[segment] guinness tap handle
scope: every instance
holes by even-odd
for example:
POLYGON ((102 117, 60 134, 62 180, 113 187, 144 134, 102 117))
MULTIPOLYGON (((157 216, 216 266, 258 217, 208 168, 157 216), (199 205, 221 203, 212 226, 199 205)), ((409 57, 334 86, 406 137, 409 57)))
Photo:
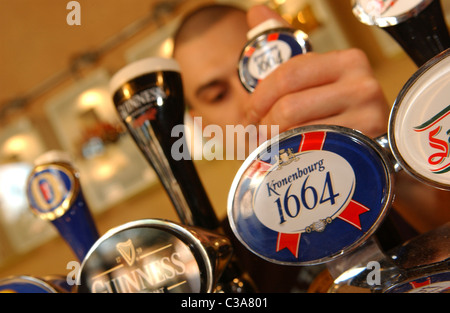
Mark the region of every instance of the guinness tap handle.
POLYGON ((168 194, 183 224, 213 230, 219 228, 219 222, 201 182, 192 160, 181 155, 175 155, 178 151, 172 151, 177 141, 186 139, 172 136, 172 131, 178 127, 184 127, 184 116, 185 108, 183 90, 179 67, 175 60, 160 58, 148 58, 127 65, 113 76, 110 83, 114 103, 120 117, 145 157, 157 174, 168 194))
POLYGON ((83 195, 79 180, 79 172, 74 168, 68 155, 63 152, 57 151, 51 151, 46 153, 36 160, 35 166, 30 175, 27 182, 27 196, 31 210, 42 219, 50 221, 69 245, 79 260, 82 261, 91 247, 99 237, 99 235, 91 214, 83 195))
MULTIPOLYGON (((183 129, 185 106, 182 82, 179 65, 174 59, 160 58, 146 58, 127 65, 116 73, 110 81, 110 89, 117 112, 146 159, 154 169, 168 194, 177 212, 182 224, 214 231, 220 231, 220 224, 197 172, 190 157, 179 151, 176 147, 186 147, 184 135, 179 139, 178 134, 172 135, 173 131, 183 129)), ((232 260, 222 276, 220 287, 225 291, 236 289, 242 290, 246 288, 234 288, 233 282, 240 278, 240 270, 233 267, 234 264, 232 260)), ((238 283, 248 287, 247 291, 252 289, 251 284, 244 279, 238 283)))
POLYGON ((438 54, 450 47, 450 38, 443 14, 441 5, 439 0, 353 0, 353 12, 359 21, 365 24, 378 26, 391 35, 419 67, 438 54))
POLYGON ((190 293, 213 292, 217 282, 232 255, 232 248, 229 241, 226 237, 198 228, 186 226, 160 219, 145 219, 127 223, 110 230, 97 241, 88 253, 82 263, 77 283, 77 293, 130 293, 139 292, 190 293))

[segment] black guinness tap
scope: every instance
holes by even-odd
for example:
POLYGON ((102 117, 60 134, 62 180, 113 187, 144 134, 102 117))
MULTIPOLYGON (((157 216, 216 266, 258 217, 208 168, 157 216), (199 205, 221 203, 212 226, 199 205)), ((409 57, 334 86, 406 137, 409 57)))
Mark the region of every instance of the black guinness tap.
MULTIPOLYGON (((202 228, 207 230, 220 231, 220 224, 191 158, 174 157, 172 147, 177 140, 185 140, 172 136, 172 130, 177 126, 183 125, 185 108, 182 82, 179 67, 175 60, 162 58, 147 58, 128 65, 115 74, 111 80, 110 87, 117 112, 146 159, 154 169, 168 194, 183 224, 202 228)), ((236 276, 230 277, 222 279, 222 284, 226 279, 230 283, 229 287, 221 286, 225 291, 233 289, 250 292, 250 283, 235 281, 236 276), (236 283, 247 287, 235 288, 236 283)), ((231 266, 238 272, 232 261, 222 277, 229 275, 231 266)))

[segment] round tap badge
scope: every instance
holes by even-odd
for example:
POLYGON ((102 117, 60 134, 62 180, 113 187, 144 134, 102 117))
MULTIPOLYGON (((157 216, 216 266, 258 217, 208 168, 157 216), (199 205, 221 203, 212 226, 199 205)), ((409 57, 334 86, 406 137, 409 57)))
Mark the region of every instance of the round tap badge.
POLYGON ((255 89, 260 80, 264 79, 268 75, 281 64, 285 62, 292 57, 296 55, 305 53, 312 50, 307 34, 299 30, 279 26, 275 28, 267 30, 251 38, 243 50, 238 65, 238 72, 241 82, 246 89, 251 92, 255 89))
POLYGON ((369 25, 376 25, 380 27, 392 26, 400 23, 411 17, 416 15, 429 5, 434 0, 353 0, 353 7, 352 9, 355 16, 363 23, 369 25))
POLYGON ((356 131, 336 126, 309 126, 288 131, 262 145, 249 156, 238 172, 233 182, 228 199, 228 213, 231 227, 239 240, 250 250, 264 259, 278 264, 297 265, 317 264, 329 261, 359 246, 373 233, 385 215, 392 198, 392 169, 380 147, 370 139, 356 131))
POLYGON ((450 50, 447 50, 429 61, 417 71, 405 85, 394 103, 390 117, 388 133, 392 152, 404 170, 423 182, 438 188, 450 190, 450 104, 449 100, 450 80, 450 50))
POLYGON ((27 186, 27 195, 31 209, 40 217, 51 221, 65 214, 75 200, 79 187, 77 182, 74 178, 74 172, 65 165, 55 163, 36 166, 30 175, 27 186))
MULTIPOLYGON (((166 221, 150 219, 127 223, 108 232, 98 240, 88 253, 81 266, 80 274, 78 282, 78 292, 99 293, 186 293, 212 292, 214 283, 214 269, 217 264, 212 264, 207 249, 203 246, 201 241, 188 230, 180 225, 166 221)), ((215 244, 220 247, 219 242, 215 244)))

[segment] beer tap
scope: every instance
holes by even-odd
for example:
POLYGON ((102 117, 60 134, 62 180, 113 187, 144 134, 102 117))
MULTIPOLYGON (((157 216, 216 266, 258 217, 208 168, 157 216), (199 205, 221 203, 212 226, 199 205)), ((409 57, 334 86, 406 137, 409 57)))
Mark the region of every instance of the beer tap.
POLYGON ((444 51, 450 47, 450 38, 443 14, 441 4, 439 0, 385 0, 381 1, 375 0, 352 0, 354 14, 359 21, 365 24, 378 26, 385 31, 399 44, 415 63, 419 67, 435 56, 444 51))
POLYGON ((228 239, 224 236, 195 227, 188 226, 160 219, 144 219, 123 224, 108 231, 95 243, 86 256, 81 266, 77 282, 77 292, 82 293, 193 293, 209 293, 216 290, 218 281, 232 256, 232 248, 228 239))
POLYGON ((70 157, 67 153, 60 151, 49 151, 38 158, 35 162, 35 166, 29 176, 27 183, 27 196, 31 210, 39 217, 43 219, 51 222, 70 247, 81 263, 87 252, 99 237, 97 229, 87 203, 83 195, 79 179, 79 172, 76 170, 70 157))
MULTIPOLYGON (((26 193, 30 208, 39 218, 50 221, 72 250, 80 262, 84 259, 89 250, 99 238, 98 232, 89 208, 84 198, 79 180, 79 172, 74 168, 72 159, 67 152, 53 150, 45 153, 35 160, 35 165, 28 178, 26 193)), ((0 280, 0 292, 7 293, 51 293, 72 292, 73 288, 66 278, 60 275, 49 275, 42 277, 38 277, 26 275, 6 277, 0 280)))
MULTIPOLYGON (((419 181, 439 189, 450 190, 449 132, 447 132, 450 110, 447 102, 450 77, 450 51, 446 50, 433 57, 418 69, 401 90, 393 106, 389 120, 388 134, 375 139, 365 138, 355 131, 335 126, 317 126, 301 127, 284 133, 260 146, 244 163, 236 176, 229 194, 228 211, 231 226, 236 235, 250 251, 273 263, 289 265, 313 265, 325 263, 334 281, 329 292, 406 292, 410 286, 419 286, 425 279, 433 285, 425 290, 435 292, 447 290, 449 278, 448 252, 444 251, 444 258, 432 264, 420 264, 419 269, 408 267, 399 263, 399 255, 405 256, 404 250, 419 253, 419 240, 410 242, 393 251, 383 250, 375 236, 387 214, 393 195, 391 189, 396 173, 403 170, 419 181), (381 191, 376 202, 381 205, 376 224, 366 224, 375 207, 364 202, 377 195, 376 189, 381 191), (369 264, 375 264, 380 274, 380 283, 369 284, 367 279, 370 273, 369 264), (349 229, 345 222, 362 231, 366 237, 356 237, 344 244, 344 238, 355 233, 355 229, 349 229), (329 177, 320 173, 321 161, 325 171, 329 170, 329 177), (281 153, 290 149, 296 153, 283 157, 281 153), (353 197, 359 192, 363 192, 362 202, 353 197), (370 155, 375 156, 368 164, 366 154, 371 150, 370 155), (372 185, 367 189, 363 186, 366 180, 372 185), (371 176, 366 178, 357 178, 360 174, 371 176), (348 209, 355 214, 345 214, 348 209), (352 157, 346 151, 350 148, 352 157), (355 162, 359 155, 362 159, 355 162)), ((442 237, 426 236, 441 244, 448 248, 448 242, 442 237)))
MULTIPOLYGON (((396 257, 389 257, 388 251, 381 246, 375 236, 389 213, 394 195, 393 188, 395 178, 394 163, 378 142, 354 130, 339 126, 323 125, 301 127, 285 132, 263 144, 248 157, 236 175, 228 199, 228 213, 231 227, 238 239, 253 253, 270 262, 282 265, 307 266, 325 264, 334 281, 332 292, 385 292, 388 288, 405 281, 404 277, 411 277, 410 271, 406 274, 397 264, 400 253, 395 253, 396 257), (379 282, 367 280, 370 265, 374 265, 380 276, 379 282), (289 157, 282 156, 288 149, 292 151, 289 157)), ((433 178, 436 186, 442 185, 450 189, 449 175, 433 178)), ((444 269, 447 264, 437 264, 431 271, 444 269)), ((444 280, 448 273, 439 273, 439 279, 444 280)))
MULTIPOLYGON (((110 87, 117 112, 146 159, 154 169, 171 200, 183 225, 202 228, 209 231, 222 233, 219 221, 212 206, 193 163, 190 157, 176 155, 178 151, 171 151, 177 140, 185 140, 185 138, 175 138, 172 134, 174 127, 184 125, 183 119, 185 110, 183 90, 179 67, 175 60, 162 58, 147 58, 127 65, 113 76, 110 83, 110 87)), ((223 273, 217 289, 226 292, 250 292, 255 289, 251 281, 246 277, 233 259, 223 273)))
POLYGON ((391 35, 410 57, 419 68, 403 87, 393 104, 390 116, 387 134, 379 136, 376 140, 390 156, 396 171, 404 170, 415 178, 426 184, 445 190, 449 190, 449 179, 444 175, 435 175, 440 169, 433 168, 433 151, 427 146, 434 145, 431 141, 444 142, 443 149, 447 146, 445 136, 434 134, 429 134, 429 128, 442 126, 442 121, 448 114, 449 109, 445 103, 445 92, 447 76, 446 65, 449 53, 450 37, 439 0, 416 0, 412 1, 400 0, 352 0, 354 16, 364 24, 379 27, 391 35), (428 93, 434 93, 433 97, 428 93))

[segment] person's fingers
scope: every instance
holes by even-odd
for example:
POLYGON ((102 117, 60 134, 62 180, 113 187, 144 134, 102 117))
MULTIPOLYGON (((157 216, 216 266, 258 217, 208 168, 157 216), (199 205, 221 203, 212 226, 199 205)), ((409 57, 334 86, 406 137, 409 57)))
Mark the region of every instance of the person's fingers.
MULTIPOLYGON (((274 104, 286 95, 316 87, 332 84, 339 80, 343 81, 350 78, 358 78, 371 77, 371 71, 368 63, 362 56, 359 50, 352 49, 344 51, 335 51, 323 54, 309 53, 295 56, 288 61, 282 64, 258 84, 245 108, 247 119, 249 123, 257 123, 269 112, 274 104)), ((348 88, 348 86, 343 86, 343 88, 348 88)))
POLYGON ((340 97, 339 90, 337 90, 328 86, 323 87, 318 87, 299 92, 291 93, 278 99, 260 121, 261 124, 275 125, 279 125, 281 133, 282 132, 292 127, 305 124, 310 121, 322 119, 340 114, 344 109, 344 104, 339 101, 334 100, 333 106, 327 105, 329 102, 327 99, 340 97))
POLYGON ((359 130, 369 136, 376 137, 386 132, 387 128, 387 118, 389 111, 387 104, 382 106, 376 86, 372 87, 373 83, 370 79, 365 82, 361 81, 354 84, 352 88, 342 88, 341 84, 330 85, 313 88, 298 93, 290 94, 282 98, 274 104, 270 111, 261 119, 260 124, 265 125, 279 125, 279 132, 283 132, 289 129, 301 126, 313 124, 328 124, 345 126, 359 130), (358 92, 361 87, 366 91, 373 90, 373 92, 358 92))
POLYGON ((247 15, 247 22, 250 28, 252 28, 269 19, 275 19, 283 23, 284 25, 289 26, 289 23, 285 20, 278 14, 274 11, 264 5, 256 5, 248 10, 247 15))

